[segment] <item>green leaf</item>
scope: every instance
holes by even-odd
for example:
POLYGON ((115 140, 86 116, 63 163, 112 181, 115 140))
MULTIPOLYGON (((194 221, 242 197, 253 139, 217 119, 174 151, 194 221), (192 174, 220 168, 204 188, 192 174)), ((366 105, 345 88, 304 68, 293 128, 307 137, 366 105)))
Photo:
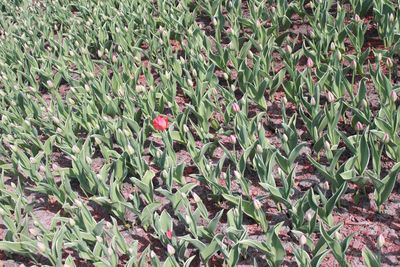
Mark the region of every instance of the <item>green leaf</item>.
POLYGON ((400 162, 393 166, 390 172, 382 181, 382 185, 379 187, 375 188, 375 200, 378 207, 384 203, 389 197, 394 187, 398 175, 400 171, 400 162))
POLYGON ((365 247, 362 252, 362 256, 364 260, 365 265, 368 267, 380 267, 381 265, 381 264, 377 255, 376 255, 367 247, 365 247))

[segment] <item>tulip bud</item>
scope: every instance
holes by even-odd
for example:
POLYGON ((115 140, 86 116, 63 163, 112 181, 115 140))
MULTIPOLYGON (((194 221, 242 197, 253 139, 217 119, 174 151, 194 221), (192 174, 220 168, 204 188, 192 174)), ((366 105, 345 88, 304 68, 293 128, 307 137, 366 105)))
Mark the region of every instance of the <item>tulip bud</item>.
POLYGON ((329 103, 331 103, 335 101, 335 97, 329 90, 327 94, 327 99, 329 103))
POLYGON ((223 74, 224 79, 227 80, 229 79, 229 75, 225 72, 223 74))
POLYGON ((44 243, 40 242, 37 242, 37 247, 40 253, 42 253, 46 252, 46 248, 47 249, 44 243))
POLYGON ((138 54, 134 56, 134 60, 139 63, 140 61, 141 63, 141 56, 142 55, 138 54))
POLYGON ((73 145, 72 150, 73 153, 78 154, 80 152, 80 148, 76 145, 73 145))
POLYGON ((103 55, 103 51, 99 50, 97 52, 98 57, 101 58, 103 55))
POLYGON ((124 127, 123 132, 126 137, 128 137, 132 136, 132 133, 129 128, 125 128, 124 127))
POLYGON ((82 208, 83 204, 82 203, 79 199, 75 199, 74 201, 75 205, 79 208, 82 208))
POLYGON ((40 172, 44 172, 43 173, 46 171, 46 167, 44 165, 40 165, 39 168, 40 172))
POLYGON ((8 120, 8 117, 5 115, 2 116, 2 121, 5 122, 8 120))
POLYGON ((338 50, 336 54, 338 62, 339 61, 343 60, 342 59, 342 55, 340 51, 338 50))
POLYGON ((161 158, 162 154, 163 153, 159 150, 157 150, 156 153, 156 158, 161 158))
POLYGON ((287 105, 288 101, 286 97, 284 96, 281 101, 282 101, 282 103, 285 107, 287 105))
POLYGON ((112 57, 112 62, 115 63, 119 60, 118 59, 117 55, 113 54, 112 57))
POLYGON ((170 80, 171 74, 170 72, 166 72, 165 74, 165 78, 168 80, 170 80))
POLYGON ((194 192, 192 192, 193 200, 194 198, 195 203, 197 203, 201 202, 201 198, 198 196, 199 195, 194 192))
POLYGON ((324 143, 324 147, 326 151, 329 151, 330 149, 330 145, 328 141, 326 140, 324 143))
POLYGON ((129 144, 127 147, 127 151, 129 155, 135 154, 133 153, 135 152, 133 147, 129 144))
POLYGON ((18 150, 18 146, 14 145, 10 145, 10 147, 13 152, 17 152, 18 150))
POLYGON ((361 104, 362 109, 366 109, 368 107, 368 103, 366 99, 362 99, 361 104))
POLYGON ((326 181, 322 184, 322 188, 326 191, 328 191, 330 187, 329 183, 330 182, 326 181))
POLYGON ((307 239, 304 234, 302 234, 299 240, 300 247, 301 245, 302 247, 307 243, 307 239))
POLYGON ((191 224, 192 222, 192 221, 191 217, 187 214, 185 217, 185 220, 187 224, 191 224))
POLYGON ((382 138, 382 142, 385 144, 388 144, 390 142, 390 138, 389 134, 385 132, 382 138))
POLYGON ((197 77, 198 73, 197 73, 196 69, 192 69, 192 73, 194 77, 197 77))
POLYGON ((262 206, 261 202, 256 198, 253 199, 253 204, 256 210, 260 210, 262 206))
POLYGON ((394 21, 394 14, 392 13, 391 12, 389 16, 389 20, 392 24, 394 21))
POLYGON ((361 19, 357 13, 354 18, 355 21, 359 23, 360 21, 361 23, 361 19))
POLYGON ((314 64, 313 60, 309 57, 307 60, 307 65, 306 63, 307 67, 307 68, 311 68, 315 65, 314 64))
POLYGON ((167 246, 167 251, 170 256, 174 255, 175 254, 175 250, 173 246, 169 244, 167 246))
POLYGON ((185 124, 183 127, 184 132, 186 133, 190 132, 190 131, 189 127, 185 124))
POLYGON ((390 94, 390 98, 393 102, 397 102, 396 101, 398 97, 397 94, 393 89, 390 94))
POLYGON ((141 93, 145 91, 145 87, 142 85, 137 85, 135 89, 135 90, 137 93, 141 93))
POLYGON ((284 135, 283 133, 282 138, 283 143, 289 142, 288 141, 288 137, 285 133, 284 135))
POLYGON ((336 49, 336 46, 334 42, 331 42, 330 46, 330 50, 333 51, 336 49))
POLYGON ((54 86, 54 83, 50 80, 49 80, 46 82, 48 87, 51 88, 55 87, 54 86))
POLYGON ((102 243, 103 242, 103 238, 100 236, 96 236, 96 240, 98 243, 102 243))
POLYGON ((150 256, 152 259, 153 259, 157 257, 156 253, 152 250, 151 249, 150 256))
MULTIPOLYGON (((210 173, 211 169, 210 165, 206 164, 208 165, 205 165, 205 168, 208 173, 209 171, 210 173)), ((183 192, 182 194, 184 194, 183 192)))
MULTIPOLYGON (((134 255, 135 254, 135 250, 132 248, 128 248, 128 251, 129 255, 134 255)), ((152 251, 151 251, 151 252, 155 253, 152 251)), ((151 256, 151 253, 150 254, 151 256)))
POLYGON ((60 124, 60 120, 55 116, 53 116, 52 119, 55 124, 60 124))
POLYGON ((193 87, 194 85, 193 81, 191 80, 193 79, 187 79, 187 80, 189 87, 193 87))
POLYGON ((357 131, 362 131, 364 127, 362 123, 358 121, 356 124, 356 127, 355 127, 357 131))
POLYGON ((391 58, 389 56, 386 60, 386 66, 390 69, 394 68, 393 67, 393 62, 391 58))
POLYGON ((94 138, 96 145, 100 145, 102 142, 100 138, 96 137, 94 138))
POLYGON ((53 163, 52 166, 51 165, 53 171, 55 171, 59 170, 60 167, 59 167, 57 163, 53 163))
POLYGON ((38 229, 34 228, 30 228, 29 231, 30 234, 35 237, 35 235, 36 237, 39 233, 38 229))
POLYGON ((75 226, 76 224, 75 220, 71 218, 69 218, 68 222, 71 227, 75 226))
POLYGON ((315 38, 315 34, 314 31, 310 30, 309 33, 311 39, 314 39, 315 38))
POLYGON ((284 173, 280 167, 278 167, 277 172, 278 172, 278 176, 281 177, 285 174, 284 173))
POLYGON ((34 157, 30 157, 29 160, 31 164, 35 164, 36 163, 36 159, 34 157))
POLYGON ((378 237, 377 242, 377 247, 380 249, 383 247, 385 243, 385 239, 381 233, 378 237))
POLYGON ((253 59, 254 56, 252 51, 250 49, 248 52, 248 57, 251 59, 253 59))
POLYGON ((356 60, 353 60, 351 63, 351 67, 352 69, 356 69, 357 68, 357 64, 356 60))
POLYGON ((288 54, 292 54, 293 51, 291 46, 290 45, 286 45, 286 51, 288 54))
POLYGON ((240 112, 240 107, 238 103, 233 103, 232 106, 233 111, 236 113, 240 112))
POLYGON ((261 145, 259 144, 257 144, 256 149, 256 153, 258 154, 262 154, 263 153, 263 149, 261 145))
POLYGON ((237 208, 234 208, 233 210, 233 214, 236 218, 237 217, 239 216, 239 212, 237 208))
POLYGON ((306 221, 310 222, 312 220, 313 216, 312 212, 311 211, 307 211, 309 212, 306 212, 305 217, 304 217, 306 221))
POLYGON ((237 171, 236 170, 232 173, 234 173, 235 178, 239 180, 240 178, 241 180, 241 174, 237 171))
POLYGON ((316 105, 316 101, 314 97, 311 97, 310 99, 310 103, 313 107, 314 106, 316 105))
POLYGON ((337 2, 337 12, 341 12, 342 8, 339 2, 337 2))
POLYGON ((220 177, 222 180, 226 180, 227 176, 228 175, 224 172, 221 172, 220 177))
POLYGON ((342 238, 342 236, 337 230, 334 235, 337 240, 341 240, 342 238))
POLYGON ((216 18, 217 17, 213 17, 212 19, 212 23, 215 27, 216 26, 218 22, 216 18))
POLYGON ((230 135, 229 138, 230 143, 232 144, 236 144, 237 140, 235 136, 234 135, 230 135))

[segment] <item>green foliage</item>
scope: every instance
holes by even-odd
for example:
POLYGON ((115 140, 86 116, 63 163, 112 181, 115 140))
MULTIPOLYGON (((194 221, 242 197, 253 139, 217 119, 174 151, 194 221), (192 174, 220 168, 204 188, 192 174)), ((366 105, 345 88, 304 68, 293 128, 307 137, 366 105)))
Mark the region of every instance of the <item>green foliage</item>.
MULTIPOLYGON (((334 220, 344 197, 353 192, 355 203, 370 190, 380 213, 390 197, 400 172, 400 126, 399 87, 396 83, 400 45, 400 5, 394 1, 284 1, 241 0, 191 1, 117 1, 18 0, 0 2, 0 224, 4 229, 0 249, 10 259, 21 255, 35 265, 74 266, 85 263, 97 266, 190 266, 194 264, 236 266, 250 255, 262 255, 254 258, 254 266, 280 266, 285 260, 288 242, 298 266, 320 266, 329 252, 341 266, 349 266, 346 256, 352 235, 342 238, 339 233, 342 224, 334 220), (299 190, 299 181, 311 173, 321 184, 299 190), (379 38, 371 38, 369 19, 376 25, 379 38), (153 123, 160 116, 167 119, 162 126, 153 123), (307 33, 297 29, 298 21, 307 26, 307 33), (258 229, 258 239, 250 232, 258 229), (42 209, 51 215, 41 215, 42 209)), ((367 266, 380 266, 380 256, 365 248, 362 256, 367 266)))

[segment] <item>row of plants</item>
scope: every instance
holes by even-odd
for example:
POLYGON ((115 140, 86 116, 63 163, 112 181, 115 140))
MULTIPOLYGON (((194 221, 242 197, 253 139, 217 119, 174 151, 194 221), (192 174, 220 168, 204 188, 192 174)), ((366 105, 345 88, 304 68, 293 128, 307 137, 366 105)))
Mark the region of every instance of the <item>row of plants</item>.
MULTIPOLYGON (((226 266, 235 266, 254 251, 263 255, 253 265, 280 266, 288 255, 281 238, 284 224, 289 225, 291 254, 299 266, 320 266, 327 254, 332 254, 340 266, 349 266, 346 256, 352 236, 340 236, 341 225, 332 218, 345 194, 354 194, 355 203, 372 192, 378 212, 382 212, 395 186, 400 170, 400 115, 397 78, 400 25, 399 2, 391 1, 259 1, 127 1, 19 1, 0 3, 0 114, 1 222, 7 229, 0 246, 10 259, 18 253, 36 262, 53 266, 79 266, 78 259, 100 266, 144 266, 190 266, 200 262, 206 266, 219 257, 226 266), (316 169, 320 183, 298 194, 299 166, 303 158, 316 169), (42 196, 58 208, 49 226, 34 215, 38 204, 31 198, 42 196), (139 240, 128 242, 122 233, 131 233, 136 229, 142 229, 161 244, 163 251, 156 251, 154 243, 143 250, 139 240), (272 224, 267 215, 267 207, 271 204, 288 219, 272 224), (256 223, 262 232, 260 240, 253 239, 246 226, 248 219, 256 223), (106 210, 107 218, 98 219, 94 214, 93 204, 106 210), (371 37, 368 20, 376 26, 377 36, 371 37), (306 31, 295 31, 294 26, 300 20, 306 31), (123 191, 127 184, 133 188, 127 195, 123 191), (377 38, 376 49, 367 45, 377 38), (268 137, 272 131, 276 139, 268 137)), ((375 248, 362 250, 366 266, 380 266, 380 251, 385 242, 381 235, 375 248)))

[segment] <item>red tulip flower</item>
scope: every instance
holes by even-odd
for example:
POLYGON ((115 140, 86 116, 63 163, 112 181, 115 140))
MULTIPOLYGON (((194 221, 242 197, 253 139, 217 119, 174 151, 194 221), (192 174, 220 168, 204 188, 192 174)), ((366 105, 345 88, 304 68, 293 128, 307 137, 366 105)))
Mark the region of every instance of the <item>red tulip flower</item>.
POLYGON ((172 230, 171 231, 170 229, 166 231, 166 234, 167 238, 171 240, 173 235, 172 230))
POLYGON ((168 118, 166 116, 158 115, 153 121, 153 126, 156 130, 161 131, 165 131, 168 127, 168 118))

